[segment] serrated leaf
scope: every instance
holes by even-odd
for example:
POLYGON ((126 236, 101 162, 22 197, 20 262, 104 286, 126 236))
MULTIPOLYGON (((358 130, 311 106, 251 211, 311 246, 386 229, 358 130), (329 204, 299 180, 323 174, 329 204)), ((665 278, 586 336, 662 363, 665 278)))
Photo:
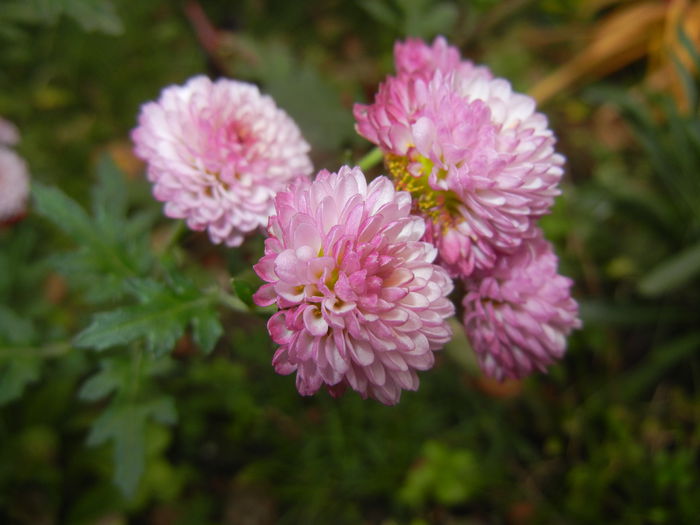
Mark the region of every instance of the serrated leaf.
POLYGON ((95 217, 89 217, 79 204, 56 188, 47 187, 39 183, 35 183, 34 192, 38 211, 74 239, 81 248, 69 254, 61 255, 58 261, 61 272, 84 287, 88 298, 94 302, 117 299, 124 295, 123 284, 126 279, 145 274, 155 261, 149 245, 149 227, 153 219, 153 214, 138 214, 132 220, 126 217, 126 190, 121 176, 109 160, 102 160, 98 172, 98 183, 93 193, 95 217))
POLYGON ((111 302, 124 296, 126 292, 124 288, 125 279, 122 275, 111 273, 109 269, 104 267, 101 259, 95 257, 94 253, 86 249, 81 249, 77 251, 52 255, 49 259, 49 264, 57 271, 70 279, 72 283, 84 289, 84 298, 92 303, 111 302))
POLYGON ((177 415, 172 398, 168 397, 161 397, 142 404, 130 403, 111 406, 95 420, 87 439, 87 444, 93 446, 113 441, 114 481, 127 498, 131 498, 135 493, 144 470, 146 450, 145 443, 145 436, 149 419, 163 424, 170 425, 176 423, 177 415))
POLYGON ((185 300, 165 294, 146 303, 122 308, 109 312, 96 314, 91 324, 77 336, 74 342, 76 346, 100 350, 133 342, 141 338, 145 339, 148 349, 158 356, 171 350, 177 341, 183 334, 188 323, 201 309, 206 307, 208 301, 206 297, 185 300))
POLYGON ((114 435, 118 426, 119 420, 120 407, 112 406, 106 410, 94 421, 90 431, 86 439, 86 443, 91 446, 99 445, 108 442, 114 435))
POLYGON ((46 266, 46 260, 37 261, 36 257, 38 248, 41 241, 39 229, 25 223, 20 223, 12 228, 17 235, 3 236, 0 251, 0 304, 13 304, 11 297, 17 290, 31 290, 35 288, 37 283, 45 278, 46 266), (33 264, 25 264, 31 260, 33 264))
POLYGON ((170 257, 166 257, 161 261, 165 274, 165 280, 170 288, 177 294, 181 296, 196 296, 198 292, 197 288, 189 276, 180 271, 176 262, 170 257))
POLYGON ((30 320, 17 314, 8 306, 0 304, 0 341, 5 341, 11 344, 27 343, 31 341, 35 334, 34 326, 30 320))
POLYGON ((17 357, 0 364, 0 406, 20 397, 29 384, 39 379, 42 362, 37 356, 28 356, 17 357))
POLYGON ((128 207, 127 200, 127 190, 124 177, 112 159, 105 153, 100 159, 97 168, 97 182, 93 187, 92 196, 93 214, 101 229, 109 232, 115 239, 122 229, 121 224, 125 222, 128 207))
POLYGON ((173 346, 184 331, 180 325, 176 324, 172 329, 168 329, 172 322, 172 312, 158 310, 149 305, 137 305, 109 312, 96 314, 90 326, 79 334, 74 341, 76 346, 100 350, 132 342, 140 338, 154 339, 159 334, 162 339, 156 344, 157 350, 173 346))
POLYGON ((134 296, 142 302, 148 302, 156 299, 160 295, 168 293, 167 288, 162 284, 150 278, 132 278, 124 281, 124 289, 130 294, 134 296))
POLYGON ((150 246, 150 240, 145 234, 149 233, 157 219, 161 216, 160 210, 156 209, 139 210, 131 215, 128 222, 124 224, 123 238, 131 240, 133 243, 134 238, 142 238, 147 242, 147 246, 150 246))
POLYGON ((377 21, 389 27, 396 27, 397 15, 392 8, 391 8, 382 0, 360 0, 359 5, 363 9, 373 18, 377 21))
POLYGON ((114 461, 115 465, 114 476, 114 482, 128 498, 132 497, 138 487, 138 483, 144 471, 145 457, 145 419, 136 407, 131 414, 126 414, 122 419, 118 432, 114 438, 114 461))
POLYGON ((27 386, 39 378, 42 363, 41 359, 27 348, 17 346, 31 342, 35 335, 35 331, 31 321, 17 314, 8 306, 0 304, 0 342, 5 342, 15 346, 0 349, 0 406, 20 397, 27 386))
POLYGON ((79 390, 78 395, 79 399, 90 401, 94 401, 102 398, 113 392, 123 382, 123 371, 117 367, 113 361, 106 360, 101 363, 102 367, 100 371, 88 379, 79 390))
POLYGON ((402 11, 405 20, 404 25, 404 30, 407 35, 428 38, 440 33, 448 33, 458 16, 458 10, 453 4, 447 3, 436 4, 429 0, 397 0, 397 4, 402 11))
POLYGON ((145 457, 145 426, 148 413, 146 407, 130 404, 110 407, 94 422, 87 440, 88 445, 99 445, 113 440, 114 481, 127 498, 131 498, 135 492, 144 469, 145 457))
POLYGON ((32 193, 35 203, 34 209, 78 242, 84 242, 89 239, 94 239, 94 228, 93 223, 80 205, 57 188, 44 185, 35 181, 32 185, 32 193))
POLYGON ((113 4, 110 0, 34 0, 29 2, 43 19, 51 24, 59 15, 64 14, 75 20, 85 31, 95 31, 113 35, 117 35, 123 33, 123 26, 121 20, 117 14, 113 4))
POLYGON ((307 61, 301 62, 291 55, 288 47, 279 42, 271 42, 257 47, 256 52, 260 57, 260 66, 255 72, 265 86, 267 91, 275 100, 278 106, 284 109, 299 125, 306 139, 314 146, 324 149, 335 149, 344 141, 354 139, 356 135, 352 133, 352 118, 350 109, 342 106, 340 91, 315 66, 307 61))
POLYGON ((193 337, 196 344, 206 353, 210 353, 214 348, 223 333, 223 328, 219 319, 218 313, 214 308, 203 309, 192 318, 193 337))

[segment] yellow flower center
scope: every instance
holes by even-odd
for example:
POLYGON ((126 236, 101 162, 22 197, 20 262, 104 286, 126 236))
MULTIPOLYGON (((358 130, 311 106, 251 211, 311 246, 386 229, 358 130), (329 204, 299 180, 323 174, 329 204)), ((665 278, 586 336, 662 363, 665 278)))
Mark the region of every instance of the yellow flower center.
MULTIPOLYGON (((409 158, 389 154, 385 155, 385 164, 397 190, 410 192, 413 202, 413 206, 415 211, 431 219, 436 225, 440 225, 445 229, 452 225, 459 215, 457 211, 460 199, 452 190, 436 190, 429 184, 429 178, 435 164, 421 155, 417 159, 421 166, 420 172, 417 176, 408 170, 409 158)), ((441 170, 437 173, 437 177, 440 181, 445 178, 447 174, 445 170, 441 170)))

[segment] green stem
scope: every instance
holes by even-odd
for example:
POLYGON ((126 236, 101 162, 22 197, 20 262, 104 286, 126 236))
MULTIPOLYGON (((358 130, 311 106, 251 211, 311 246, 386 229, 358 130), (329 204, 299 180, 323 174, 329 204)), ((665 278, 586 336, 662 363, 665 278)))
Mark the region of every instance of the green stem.
POLYGON ((249 306, 236 296, 228 293, 220 289, 215 290, 210 290, 206 291, 213 299, 218 301, 221 304, 235 311, 244 312, 249 314, 253 314, 269 316, 278 310, 275 306, 264 307, 254 306, 249 306))
POLYGON ((60 357, 68 353, 72 350, 73 346, 71 341, 50 343, 42 347, 0 347, 0 358, 20 358, 28 355, 43 358, 47 358, 60 357))
POLYGON ((132 371, 131 380, 128 397, 132 401, 137 399, 140 386, 142 381, 143 371, 143 354, 144 352, 141 344, 136 344, 132 349, 132 371))
POLYGON ((219 303, 233 310, 241 312, 245 312, 250 313, 251 311, 249 307, 241 300, 237 297, 221 289, 217 289, 213 291, 213 295, 219 303))
POLYGON ((361 170, 365 171, 373 167, 379 163, 383 158, 383 153, 381 149, 376 147, 366 154, 363 158, 359 160, 357 164, 361 170))
POLYGON ((162 243, 157 249, 158 253, 162 254, 166 253, 171 246, 175 243, 186 229, 184 220, 176 220, 171 226, 167 236, 162 243))

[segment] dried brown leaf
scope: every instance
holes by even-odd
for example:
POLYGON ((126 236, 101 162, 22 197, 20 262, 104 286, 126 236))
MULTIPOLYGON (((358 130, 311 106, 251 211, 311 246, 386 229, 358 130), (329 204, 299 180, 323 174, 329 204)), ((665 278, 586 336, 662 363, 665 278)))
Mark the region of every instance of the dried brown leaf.
POLYGON ((651 35, 662 30, 668 8, 664 3, 649 1, 620 8, 600 22, 589 45, 569 62, 538 83, 530 90, 530 94, 539 101, 542 102, 584 78, 598 78, 627 65, 648 53, 651 35))

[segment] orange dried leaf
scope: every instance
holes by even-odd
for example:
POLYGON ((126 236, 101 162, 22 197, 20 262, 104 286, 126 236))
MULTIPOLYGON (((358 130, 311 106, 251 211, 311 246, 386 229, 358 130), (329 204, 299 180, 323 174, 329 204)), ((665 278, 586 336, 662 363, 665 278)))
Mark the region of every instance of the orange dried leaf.
POLYGON ((619 9, 601 21, 589 45, 569 62, 538 83, 530 90, 530 94, 541 103, 560 91, 567 88, 584 77, 592 77, 597 78, 623 67, 645 55, 648 51, 651 35, 662 30, 667 10, 666 4, 654 1, 636 4, 619 9))

